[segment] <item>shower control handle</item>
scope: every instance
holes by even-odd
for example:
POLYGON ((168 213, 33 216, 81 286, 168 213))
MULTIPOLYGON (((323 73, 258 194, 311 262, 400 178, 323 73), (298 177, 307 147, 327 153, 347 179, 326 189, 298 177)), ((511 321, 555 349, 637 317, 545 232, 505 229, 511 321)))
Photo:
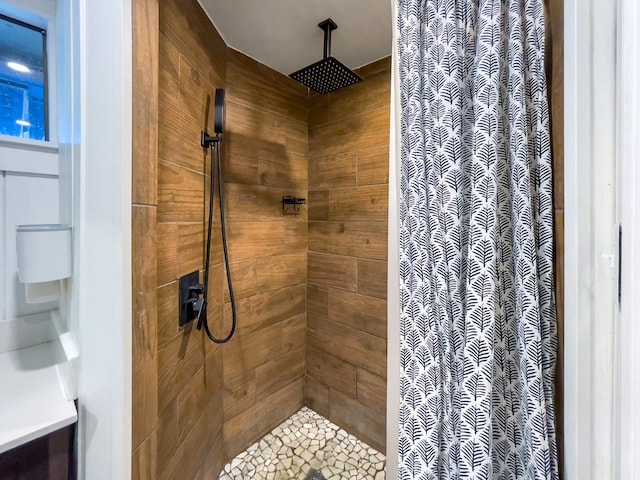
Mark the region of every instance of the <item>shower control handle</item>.
POLYGON ((192 321, 200 318, 205 313, 206 305, 205 301, 206 295, 204 285, 199 282, 199 273, 196 271, 184 276, 179 279, 179 328, 183 328, 192 321))

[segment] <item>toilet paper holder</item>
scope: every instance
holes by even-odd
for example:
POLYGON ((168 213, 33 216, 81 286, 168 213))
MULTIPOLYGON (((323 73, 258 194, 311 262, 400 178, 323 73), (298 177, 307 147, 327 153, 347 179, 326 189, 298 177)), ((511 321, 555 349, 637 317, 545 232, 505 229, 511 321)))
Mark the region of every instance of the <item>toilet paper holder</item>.
POLYGON ((36 225, 17 225, 16 230, 16 249, 19 281, 26 284, 25 290, 28 303, 39 303, 54 300, 59 297, 60 289, 59 281, 72 276, 72 226, 62 224, 38 224, 36 225))

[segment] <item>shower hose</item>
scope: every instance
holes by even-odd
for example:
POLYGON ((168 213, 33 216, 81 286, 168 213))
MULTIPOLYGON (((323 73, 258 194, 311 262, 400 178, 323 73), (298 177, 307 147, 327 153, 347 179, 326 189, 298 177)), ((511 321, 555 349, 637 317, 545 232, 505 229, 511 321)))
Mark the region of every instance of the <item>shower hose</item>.
POLYGON ((234 334, 236 329, 236 304, 230 270, 225 221, 224 196, 224 184, 222 172, 222 164, 220 150, 221 139, 211 145, 211 173, 207 237, 205 259, 205 264, 203 298, 203 305, 199 314, 196 328, 200 330, 204 327, 205 332, 211 341, 215 343, 222 344, 230 341, 234 334), (208 323, 208 302, 210 259, 210 255, 215 194, 215 167, 217 163, 218 173, 217 177, 218 183, 221 229, 226 275, 229 291, 230 300, 232 312, 232 323, 230 331, 228 335, 221 339, 216 338, 211 332, 208 323))

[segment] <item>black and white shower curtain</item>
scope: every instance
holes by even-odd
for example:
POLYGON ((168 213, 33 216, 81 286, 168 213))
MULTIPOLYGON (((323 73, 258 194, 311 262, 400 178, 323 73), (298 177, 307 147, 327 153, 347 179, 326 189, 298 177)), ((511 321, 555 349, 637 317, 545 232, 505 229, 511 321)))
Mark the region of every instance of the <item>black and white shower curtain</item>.
POLYGON ((554 426, 553 383, 557 344, 553 280, 553 237, 552 174, 546 81, 544 69, 545 30, 543 0, 399 0, 397 22, 401 117, 399 273, 401 314, 399 475, 401 479, 466 480, 558 479, 558 469, 554 426))

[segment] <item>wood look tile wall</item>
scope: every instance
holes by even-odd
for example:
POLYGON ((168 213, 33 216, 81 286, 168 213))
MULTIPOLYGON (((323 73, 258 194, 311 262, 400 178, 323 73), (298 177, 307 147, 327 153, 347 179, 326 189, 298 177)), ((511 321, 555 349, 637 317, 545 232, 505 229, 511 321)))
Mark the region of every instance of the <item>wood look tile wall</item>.
MULTIPOLYGON (((228 48, 195 0, 135 0, 133 4, 134 26, 134 125, 133 260, 134 312, 133 477, 137 479, 217 478, 223 464, 301 407, 304 401, 306 325, 307 232, 306 208, 299 216, 281 216, 282 195, 307 196, 308 91, 293 81, 228 48), (178 279, 189 272, 204 270, 205 225, 208 208, 210 158, 200 145, 200 130, 212 130, 214 89, 226 88, 227 126, 223 148, 227 229, 238 310, 237 336, 223 347, 212 343, 193 328, 178 330, 178 279)), ((225 337, 231 320, 230 296, 226 286, 220 225, 214 225, 210 270, 209 317, 214 334, 225 337)), ((221 219, 216 189, 215 220, 221 219)))
POLYGON ((309 195, 308 316, 305 395, 307 405, 384 452, 386 412, 386 309, 388 142, 390 87, 390 57, 364 67, 359 72, 366 81, 324 96, 311 94, 309 104, 309 195))
MULTIPOLYGON (((234 280, 238 317, 237 338, 224 347, 223 444, 226 458, 232 458, 300 408, 304 400, 303 394, 305 363, 307 243, 307 210, 303 207, 299 216, 282 216, 281 201, 283 194, 307 198, 308 100, 307 90, 297 83, 236 51, 229 49, 227 69, 225 150, 224 163, 226 213, 232 276, 234 280)), ((231 316, 229 296, 225 290, 225 328, 229 328, 231 316)))
POLYGON ((132 2, 133 46, 132 164, 132 334, 133 352, 132 385, 132 475, 134 479, 154 478, 157 470, 156 442, 157 438, 158 408, 157 301, 156 292, 157 273, 156 254, 157 228, 157 199, 156 186, 158 103, 158 0, 136 0, 132 2))
MULTIPOLYGON (((195 0, 135 0, 132 5, 134 22, 133 135, 133 291, 134 305, 133 452, 132 473, 134 479, 216 478, 226 458, 222 450, 222 349, 204 345, 202 333, 191 329, 178 331, 178 278, 186 273, 203 270, 208 159, 199 144, 200 131, 212 124, 211 98, 215 89, 225 86, 227 47, 195 0)), ((211 282, 215 287, 209 296, 211 317, 222 323, 223 273, 219 229, 212 249, 211 282)))

